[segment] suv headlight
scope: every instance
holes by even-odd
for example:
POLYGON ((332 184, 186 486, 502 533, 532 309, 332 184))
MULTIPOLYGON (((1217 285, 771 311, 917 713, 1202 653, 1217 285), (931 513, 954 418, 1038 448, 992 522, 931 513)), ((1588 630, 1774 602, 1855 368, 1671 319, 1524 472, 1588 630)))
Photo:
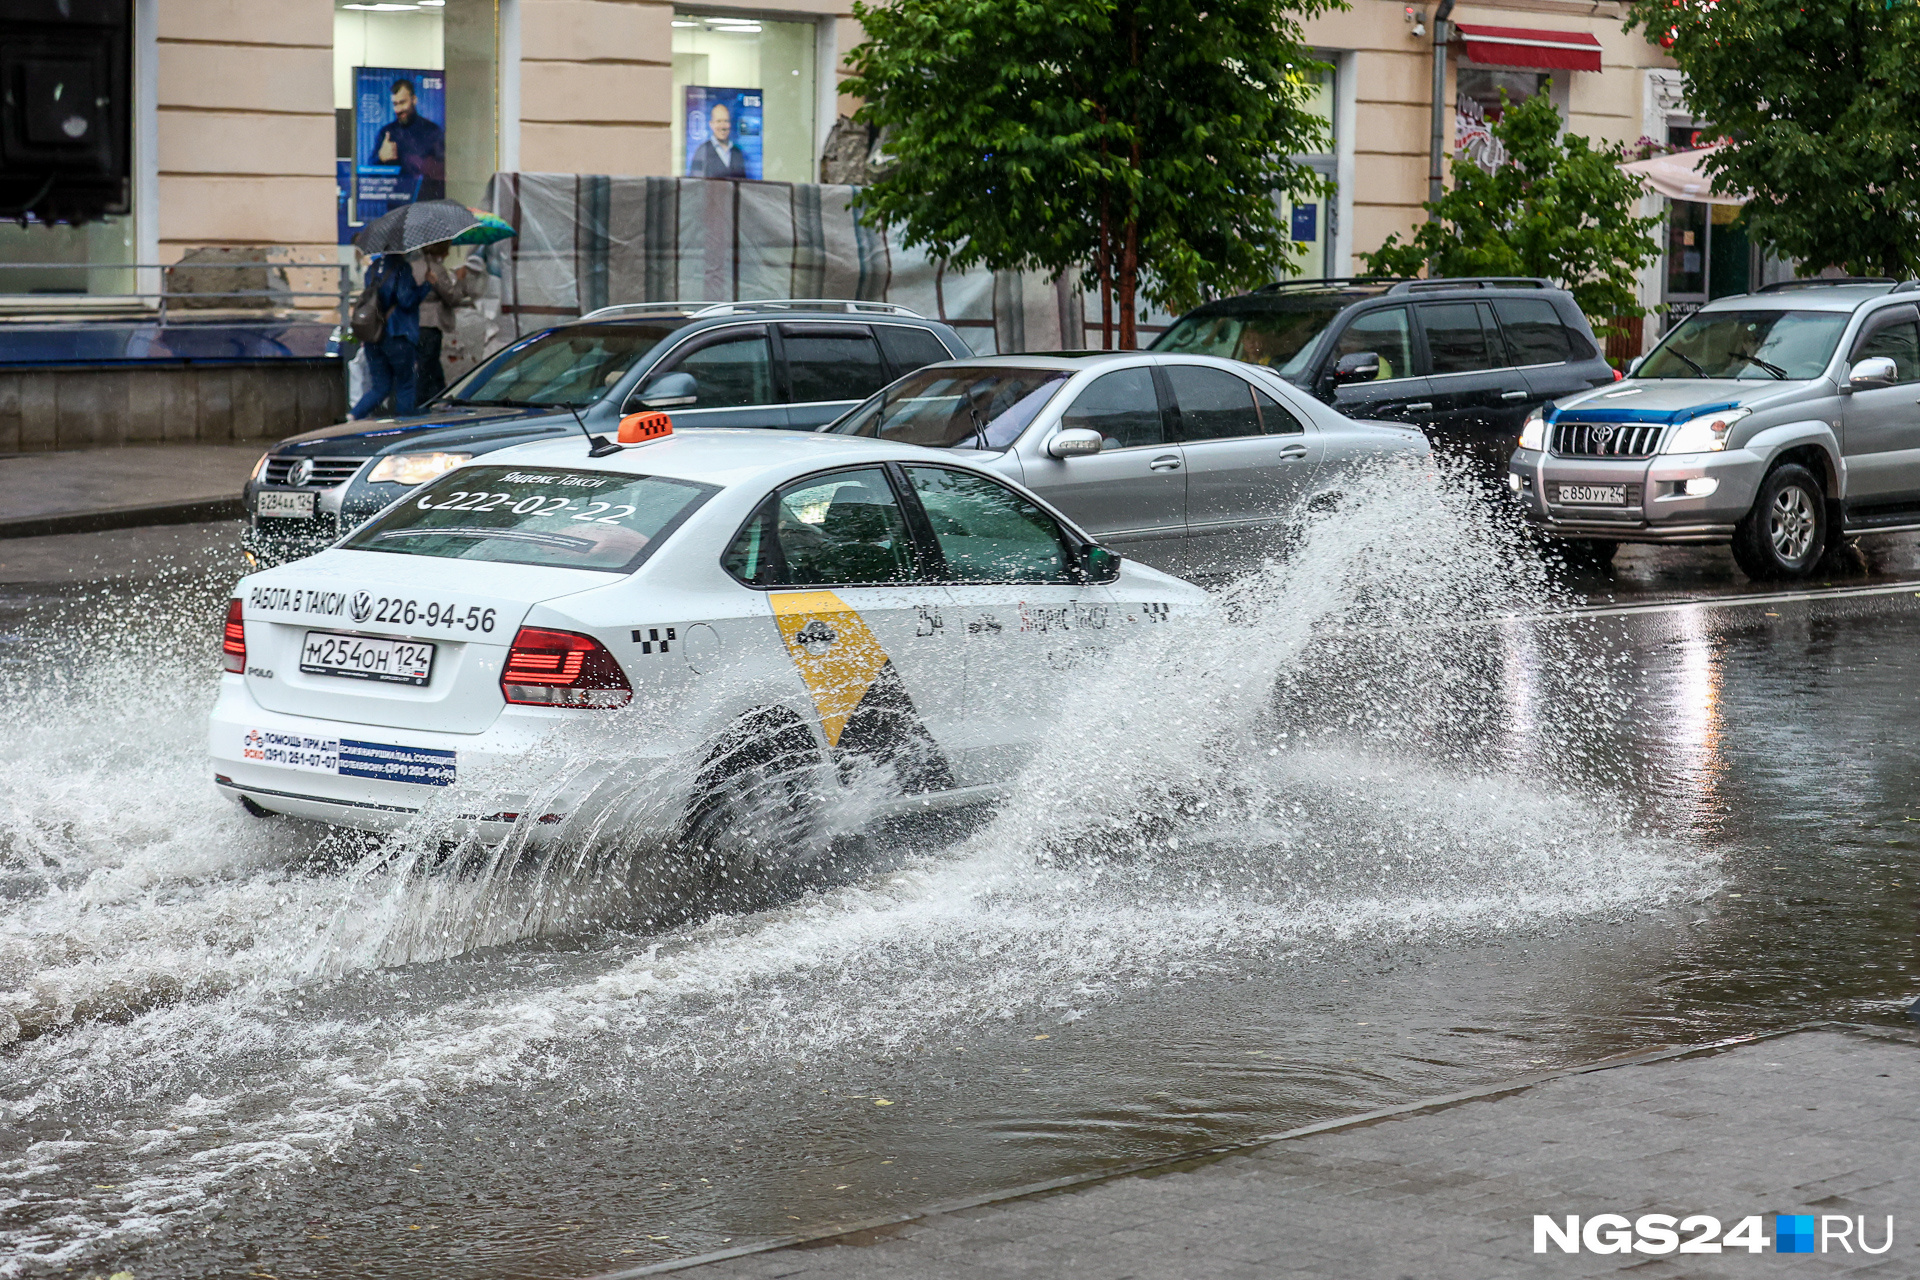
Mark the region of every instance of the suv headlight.
POLYGON ((1519 438, 1518 447, 1523 450, 1542 451, 1545 446, 1545 419, 1542 409, 1534 409, 1525 420, 1519 438))
POLYGON ((1661 452, 1670 454, 1711 452, 1724 450, 1728 434, 1732 426, 1753 411, 1746 408, 1735 408, 1698 416, 1681 424, 1670 436, 1661 452))
POLYGON ((422 484, 467 461, 474 455, 467 453, 433 452, 426 453, 389 455, 381 459, 367 476, 370 483, 395 483, 411 486, 422 484))

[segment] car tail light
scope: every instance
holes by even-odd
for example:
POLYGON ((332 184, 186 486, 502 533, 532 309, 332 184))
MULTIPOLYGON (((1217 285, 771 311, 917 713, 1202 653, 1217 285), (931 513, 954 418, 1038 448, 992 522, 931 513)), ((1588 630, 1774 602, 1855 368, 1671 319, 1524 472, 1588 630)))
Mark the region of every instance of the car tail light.
POLYGON ((592 637, 570 632, 522 626, 512 643, 501 678, 501 688, 508 703, 585 708, 618 708, 630 704, 633 690, 623 670, 606 647, 592 637))
POLYGON ((236 597, 230 600, 223 631, 222 648, 224 671, 231 673, 243 673, 246 665, 246 646, 243 620, 242 601, 236 597))

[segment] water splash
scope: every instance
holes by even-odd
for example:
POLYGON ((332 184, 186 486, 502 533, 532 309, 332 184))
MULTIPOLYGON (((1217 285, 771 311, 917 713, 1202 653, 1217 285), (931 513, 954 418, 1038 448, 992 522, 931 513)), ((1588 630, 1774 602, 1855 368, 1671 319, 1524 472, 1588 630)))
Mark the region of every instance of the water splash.
MULTIPOLYGON (((529 1075, 568 1074, 599 1054, 644 1067, 627 1086, 753 1072, 757 1064, 869 1053, 1050 1008, 1066 1018, 1186 974, 1262 972, 1348 940, 1444 939, 1645 908, 1705 889, 1708 873, 1690 852, 1634 828, 1592 743, 1616 704, 1605 665, 1565 669, 1578 626, 1520 620, 1567 604, 1519 529, 1449 476, 1386 465, 1305 528, 1288 558, 1223 591, 1213 616, 1162 626, 1089 680, 1003 809, 971 833, 866 850, 887 866, 767 909, 665 930, 634 927, 679 893, 673 848, 636 844, 635 827, 659 827, 654 768, 691 774, 683 762, 610 769, 592 734, 557 741, 513 778, 451 790, 410 831, 376 845, 244 817, 206 784, 202 724, 214 687, 211 629, 195 604, 172 619, 124 619, 110 657, 82 662, 89 679, 53 698, 21 686, 0 716, 8 785, 0 832, 7 887, 0 901, 0 1002, 27 1040, 0 1059, 0 1107, 35 1140, 0 1164, 8 1274, 58 1268, 171 1231, 250 1181, 348 1147, 355 1133, 449 1096, 529 1075), (535 795, 587 794, 564 832, 528 825, 493 850, 462 843, 456 813, 485 810, 485 787, 510 785, 535 795), (566 954, 515 946, 537 937, 574 938, 566 954)), ((830 833, 861 825, 857 794, 832 814, 830 833)))

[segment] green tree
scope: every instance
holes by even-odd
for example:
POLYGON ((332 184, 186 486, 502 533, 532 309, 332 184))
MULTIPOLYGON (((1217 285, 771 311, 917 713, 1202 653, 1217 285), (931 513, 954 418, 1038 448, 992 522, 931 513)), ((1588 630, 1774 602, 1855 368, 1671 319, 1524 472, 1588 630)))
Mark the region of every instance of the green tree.
POLYGON ((1813 272, 1832 264, 1856 274, 1920 275, 1920 11, 1911 0, 1741 0, 1736 4, 1639 0, 1628 19, 1667 46, 1686 75, 1689 107, 1730 140, 1703 163, 1722 190, 1751 192, 1746 211, 1750 235, 1813 272))
POLYGON ((1362 255, 1370 273, 1411 277, 1425 269, 1430 276, 1504 275, 1545 277, 1569 289, 1587 316, 1599 321, 1645 314, 1637 299, 1637 271, 1658 258, 1662 249, 1654 234, 1662 218, 1635 216, 1634 209, 1644 192, 1638 179, 1616 168, 1625 159, 1621 147, 1594 146, 1586 137, 1560 134, 1560 119, 1545 91, 1507 110, 1490 131, 1506 152, 1506 160, 1490 171, 1459 157, 1451 165, 1453 187, 1423 207, 1439 219, 1422 224, 1408 242, 1391 234, 1378 251, 1362 255))
POLYGON ((1323 191, 1321 179, 1289 156, 1328 148, 1324 127, 1308 107, 1319 65, 1302 42, 1300 22, 1346 0, 901 0, 875 5, 858 0, 853 8, 869 38, 848 56, 853 75, 842 89, 865 100, 855 119, 885 129, 888 169, 861 196, 862 216, 954 266, 1057 272, 1076 267, 1099 284, 1104 329, 1117 301, 1120 347, 1134 347, 1137 298, 1179 311, 1209 292, 1245 289, 1281 275, 1295 253, 1275 196, 1310 197, 1323 191))

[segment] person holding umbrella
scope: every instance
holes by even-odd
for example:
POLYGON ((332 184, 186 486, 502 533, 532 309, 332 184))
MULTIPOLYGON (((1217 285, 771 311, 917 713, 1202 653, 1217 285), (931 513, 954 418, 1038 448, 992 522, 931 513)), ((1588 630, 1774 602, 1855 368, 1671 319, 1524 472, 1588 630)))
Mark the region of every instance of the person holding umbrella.
POLYGON ((365 346, 370 378, 369 390, 353 408, 351 418, 366 419, 392 394, 394 415, 406 416, 415 412, 420 336, 420 304, 432 291, 431 284, 416 279, 412 260, 422 257, 417 251, 409 254, 383 253, 376 259, 367 283, 379 300, 385 321, 379 338, 365 346))

